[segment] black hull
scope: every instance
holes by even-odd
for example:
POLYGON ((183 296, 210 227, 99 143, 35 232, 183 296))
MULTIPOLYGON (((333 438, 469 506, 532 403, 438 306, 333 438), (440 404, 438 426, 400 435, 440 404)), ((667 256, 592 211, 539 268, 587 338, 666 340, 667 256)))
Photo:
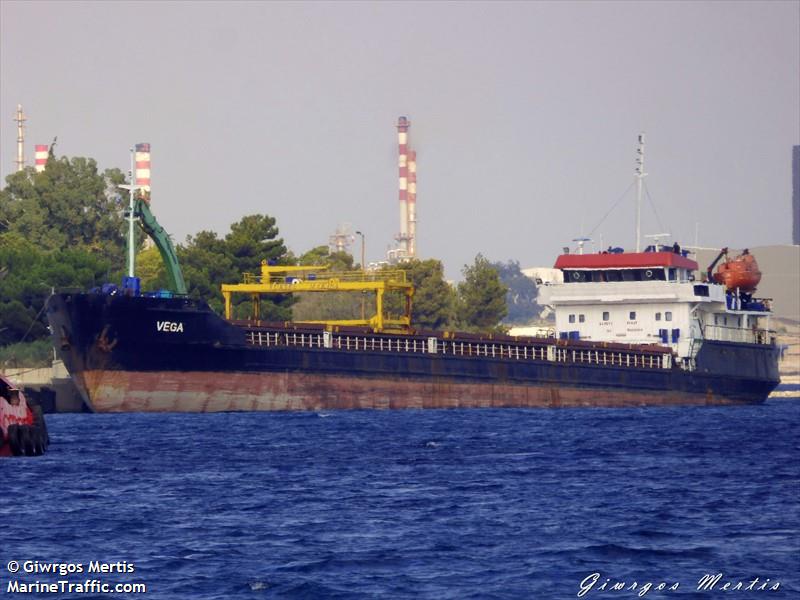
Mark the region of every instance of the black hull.
MULTIPOLYGON (((431 408, 497 406, 545 407, 556 406, 633 406, 690 404, 742 404, 763 402, 779 382, 776 346, 704 341, 693 372, 670 365, 666 349, 549 340, 483 339, 428 332, 392 337, 396 350, 323 347, 321 330, 308 331, 309 345, 298 345, 299 333, 292 343, 263 344, 262 334, 284 337, 295 328, 233 325, 215 315, 205 304, 185 299, 161 299, 83 294, 61 294, 52 297, 47 306, 55 345, 88 405, 98 411, 180 411, 366 408, 431 408), (480 355, 455 354, 460 339, 468 340, 480 355), (423 351, 426 343, 441 344, 441 350, 423 351)), ((348 336, 357 345, 375 337, 362 332, 348 336)))

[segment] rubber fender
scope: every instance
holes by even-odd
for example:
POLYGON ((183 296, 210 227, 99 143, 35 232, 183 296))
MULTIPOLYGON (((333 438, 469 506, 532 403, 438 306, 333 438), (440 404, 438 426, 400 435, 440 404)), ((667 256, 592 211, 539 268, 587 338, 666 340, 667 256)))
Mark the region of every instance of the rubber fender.
POLYGON ((33 442, 33 456, 39 456, 43 455, 46 449, 44 441, 45 441, 45 435, 41 428, 37 427, 31 427, 31 435, 33 442))
POLYGON ((48 448, 50 441, 49 435, 41 406, 37 404, 37 405, 29 406, 33 414, 33 426, 41 432, 42 445, 44 451, 48 448))
POLYGON ((35 456, 35 430, 30 426, 21 425, 20 428, 22 444, 25 456, 35 456))
POLYGON ((21 437, 20 426, 16 424, 12 424, 8 426, 7 434, 8 432, 8 443, 13 456, 21 456, 23 452, 23 449, 21 437))

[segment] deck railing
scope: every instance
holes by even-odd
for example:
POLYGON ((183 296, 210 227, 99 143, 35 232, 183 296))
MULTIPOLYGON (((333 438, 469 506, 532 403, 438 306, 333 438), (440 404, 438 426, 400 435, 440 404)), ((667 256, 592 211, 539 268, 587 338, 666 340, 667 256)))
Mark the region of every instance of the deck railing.
POLYGON ((704 339, 733 342, 756 344, 767 344, 771 343, 771 331, 763 329, 747 329, 734 327, 715 325, 705 325, 704 330, 704 339))
POLYGON ((672 367, 672 353, 634 349, 624 349, 604 347, 574 347, 554 341, 521 341, 467 340, 373 334, 340 333, 327 331, 313 332, 279 331, 253 328, 246 330, 246 339, 249 345, 268 347, 290 347, 376 353, 431 354, 446 356, 469 357, 516 361, 534 361, 594 365, 598 366, 652 369, 668 369, 672 367))
POLYGON ((337 272, 320 271, 312 273, 310 269, 308 273, 291 273, 265 276, 261 274, 243 273, 243 283, 258 283, 281 284, 287 283, 335 281, 360 283, 375 282, 381 282, 405 284, 407 280, 407 272, 403 270, 357 271, 337 272))

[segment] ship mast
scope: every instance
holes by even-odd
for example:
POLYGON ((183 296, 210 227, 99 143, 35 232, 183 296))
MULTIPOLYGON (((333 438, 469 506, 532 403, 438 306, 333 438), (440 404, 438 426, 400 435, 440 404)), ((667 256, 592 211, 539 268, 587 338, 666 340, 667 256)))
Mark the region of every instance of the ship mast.
POLYGON ((644 171, 644 133, 640 133, 638 139, 639 144, 637 149, 636 168, 637 199, 636 200, 636 252, 641 252, 641 210, 642 198, 643 178, 647 175, 644 171))
POLYGON ((135 157, 134 148, 130 148, 130 158, 131 164, 129 172, 129 185, 121 184, 117 187, 129 190, 128 226, 128 238, 127 242, 128 260, 128 277, 135 277, 135 229, 134 225, 135 221, 135 193, 139 186, 136 185, 135 166, 135 157))
POLYGON ((128 243, 128 273, 129 277, 135 277, 135 251, 134 247, 135 243, 134 214, 134 197, 136 186, 134 175, 134 151, 132 147, 130 150, 131 162, 130 178, 131 184, 129 192, 129 220, 128 243))

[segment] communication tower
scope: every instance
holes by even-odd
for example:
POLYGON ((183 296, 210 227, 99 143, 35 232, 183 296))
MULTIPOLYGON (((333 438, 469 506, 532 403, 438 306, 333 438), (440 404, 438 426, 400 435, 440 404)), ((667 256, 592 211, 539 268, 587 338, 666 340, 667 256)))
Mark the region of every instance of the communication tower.
POLYGON ((17 124, 17 158, 15 162, 16 166, 16 171, 21 171, 25 168, 24 145, 24 123, 27 119, 23 113, 22 105, 18 103, 16 114, 14 120, 17 124))
POLYGON ((336 231, 329 238, 329 250, 331 253, 338 252, 350 252, 350 248, 354 240, 354 237, 352 231, 352 225, 349 223, 343 223, 338 225, 336 231))

